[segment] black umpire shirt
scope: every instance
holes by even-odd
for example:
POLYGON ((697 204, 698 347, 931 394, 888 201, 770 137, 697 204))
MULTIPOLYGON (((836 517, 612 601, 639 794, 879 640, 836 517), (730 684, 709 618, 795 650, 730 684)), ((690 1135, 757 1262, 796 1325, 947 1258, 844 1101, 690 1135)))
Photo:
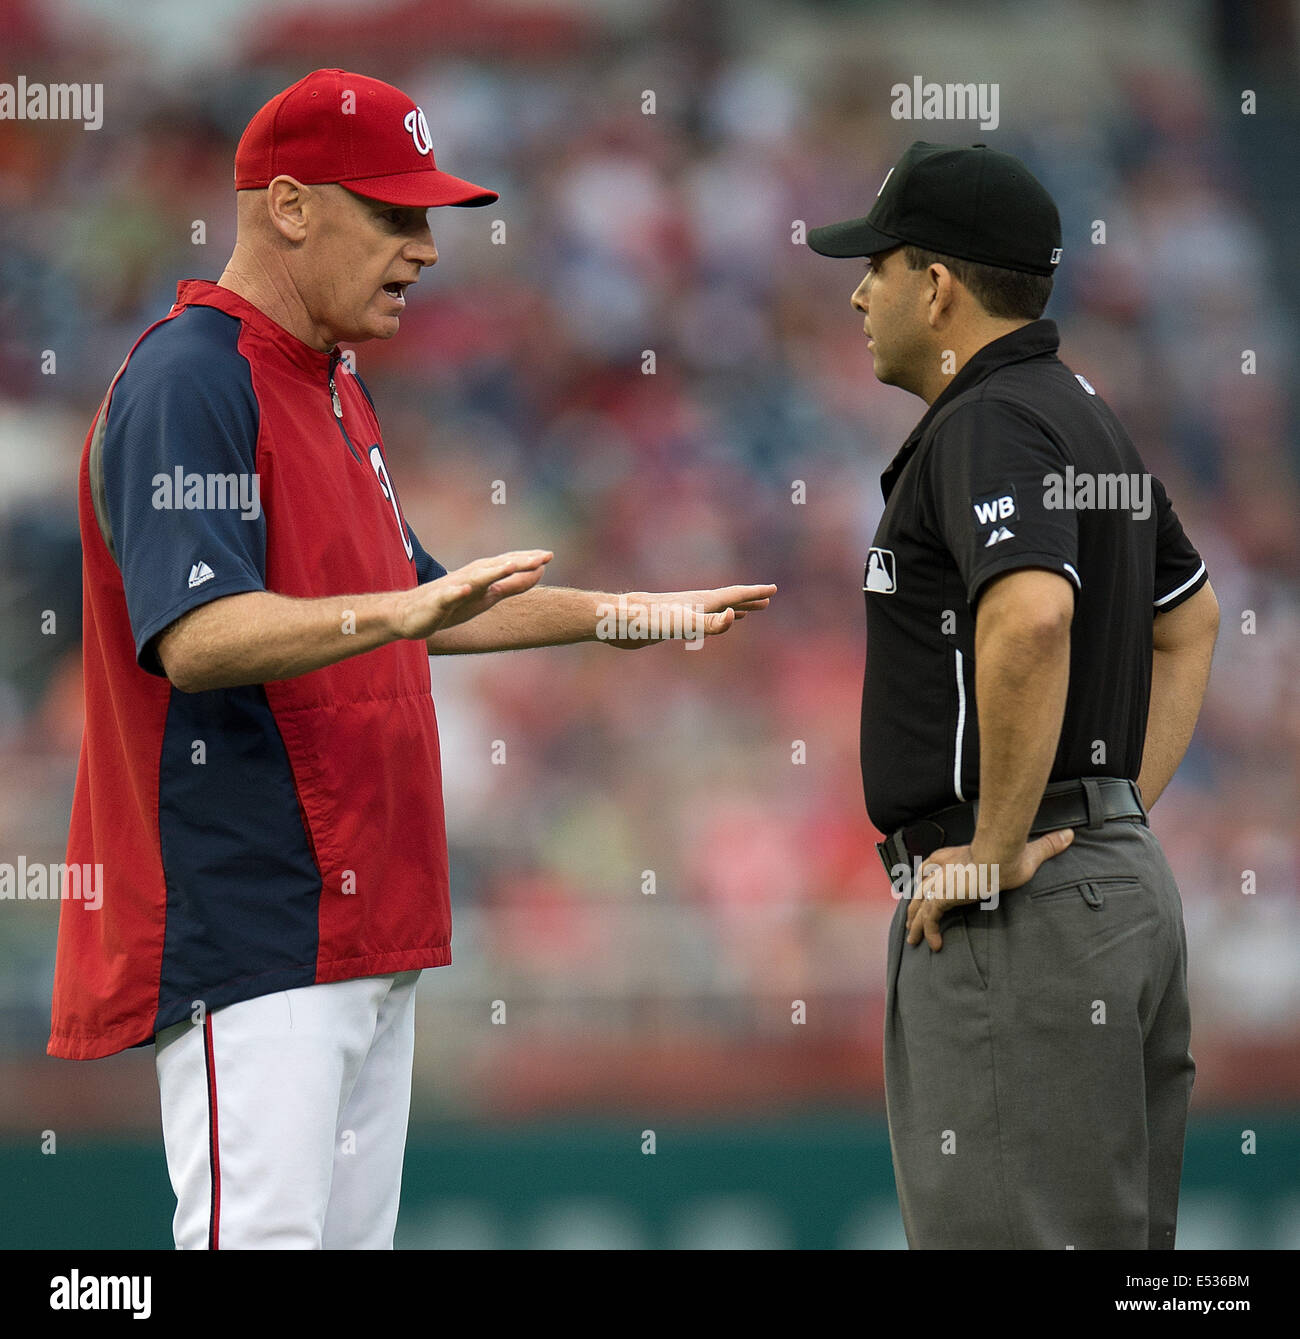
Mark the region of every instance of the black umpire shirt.
POLYGON ((1050 781, 1096 776, 1138 778, 1148 715, 1154 614, 1175 608, 1204 585, 1207 573, 1158 480, 1148 474, 1126 431, 1089 383, 1059 361, 1056 323, 1038 319, 978 350, 937 398, 881 477, 886 506, 864 569, 867 651, 861 726, 861 760, 867 813, 882 834, 978 794, 979 762, 974 653, 975 613, 981 593, 990 578, 1015 568, 1043 568, 1064 575, 1075 590, 1068 697, 1050 781))

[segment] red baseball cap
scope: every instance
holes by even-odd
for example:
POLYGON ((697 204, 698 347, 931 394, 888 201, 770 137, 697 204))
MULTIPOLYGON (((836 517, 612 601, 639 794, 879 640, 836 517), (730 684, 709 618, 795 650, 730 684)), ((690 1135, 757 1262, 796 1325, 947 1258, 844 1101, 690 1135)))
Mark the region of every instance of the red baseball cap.
POLYGON ((436 169, 425 113, 402 91, 382 81, 337 69, 316 70, 266 103, 249 122, 235 152, 235 190, 264 188, 281 173, 306 184, 339 184, 364 197, 394 204, 417 207, 486 205, 497 200, 499 194, 436 169))

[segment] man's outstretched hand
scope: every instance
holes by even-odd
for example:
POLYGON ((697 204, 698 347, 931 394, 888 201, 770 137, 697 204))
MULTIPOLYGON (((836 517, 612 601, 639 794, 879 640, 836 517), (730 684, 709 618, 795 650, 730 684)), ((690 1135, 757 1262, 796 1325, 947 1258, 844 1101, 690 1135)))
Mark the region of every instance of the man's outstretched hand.
POLYGON ((724 633, 746 615, 766 608, 777 589, 774 584, 736 585, 717 589, 661 593, 634 593, 618 596, 600 607, 601 620, 597 630, 597 639, 620 649, 636 649, 662 640, 686 640, 689 649, 696 649, 708 637, 724 633))

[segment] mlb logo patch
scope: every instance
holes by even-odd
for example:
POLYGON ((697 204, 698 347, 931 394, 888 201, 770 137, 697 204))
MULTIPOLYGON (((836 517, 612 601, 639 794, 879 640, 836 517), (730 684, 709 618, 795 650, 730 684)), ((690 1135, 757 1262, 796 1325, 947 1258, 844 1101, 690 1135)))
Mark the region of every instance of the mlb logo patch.
POLYGON ((863 592, 882 593, 894 593, 896 589, 896 580, 895 557, 891 550, 873 547, 869 551, 868 559, 864 572, 863 592))

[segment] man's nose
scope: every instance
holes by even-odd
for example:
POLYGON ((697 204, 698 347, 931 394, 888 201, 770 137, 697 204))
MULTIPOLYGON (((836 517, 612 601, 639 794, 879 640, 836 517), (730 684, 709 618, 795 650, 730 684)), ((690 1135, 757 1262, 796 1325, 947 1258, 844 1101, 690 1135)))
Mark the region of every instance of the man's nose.
POLYGON ((431 266, 435 264, 438 258, 436 246, 430 232, 426 231, 425 236, 417 241, 410 243, 406 249, 406 255, 408 259, 422 266, 431 266))
POLYGON ((868 282, 865 278, 855 290, 851 298, 851 304, 855 309, 864 314, 867 312, 867 296, 868 282))

